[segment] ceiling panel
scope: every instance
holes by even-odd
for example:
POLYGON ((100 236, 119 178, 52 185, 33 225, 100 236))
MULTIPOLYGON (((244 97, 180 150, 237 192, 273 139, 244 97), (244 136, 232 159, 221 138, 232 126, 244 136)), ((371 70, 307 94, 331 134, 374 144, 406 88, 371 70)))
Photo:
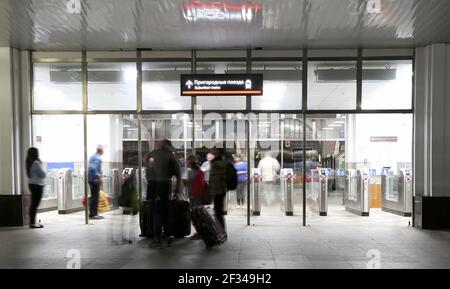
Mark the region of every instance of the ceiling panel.
POLYGON ((450 1, 444 0, 249 0, 206 1, 202 0, 61 0, 0 0, 0 46, 10 46, 24 49, 47 50, 77 50, 81 49, 98 50, 130 50, 138 48, 169 49, 255 48, 259 47, 275 49, 292 49, 305 47, 316 48, 346 48, 363 47, 367 48, 408 47, 420 46, 436 42, 450 42, 450 1))

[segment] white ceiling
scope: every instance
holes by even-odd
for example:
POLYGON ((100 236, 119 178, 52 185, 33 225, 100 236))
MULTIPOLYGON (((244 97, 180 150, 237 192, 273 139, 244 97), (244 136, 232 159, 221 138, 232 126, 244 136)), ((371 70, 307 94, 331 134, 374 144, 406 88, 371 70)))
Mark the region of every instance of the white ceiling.
POLYGON ((43 1, 21 0, 0 0, 0 46, 10 46, 24 49, 47 50, 78 50, 82 49, 99 50, 130 50, 138 48, 168 49, 253 48, 340 48, 358 47, 371 48, 400 47, 414 47, 436 42, 450 42, 450 1, 446 0, 231 0, 214 1, 196 0, 47 0, 43 1))

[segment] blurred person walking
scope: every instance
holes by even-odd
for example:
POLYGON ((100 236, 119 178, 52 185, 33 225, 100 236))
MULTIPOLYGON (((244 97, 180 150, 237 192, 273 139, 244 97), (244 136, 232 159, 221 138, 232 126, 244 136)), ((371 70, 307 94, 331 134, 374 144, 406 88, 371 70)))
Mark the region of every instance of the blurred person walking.
POLYGON ((213 198, 214 206, 214 211, 218 221, 222 226, 224 231, 226 232, 225 216, 224 209, 224 204, 226 196, 227 190, 227 164, 224 158, 224 154, 223 149, 214 148, 211 152, 214 157, 215 158, 211 161, 211 165, 209 177, 209 192, 213 198))
POLYGON ((178 198, 180 194, 181 180, 180 166, 174 155, 172 145, 170 141, 166 139, 156 141, 156 149, 149 153, 145 158, 146 164, 146 177, 148 182, 147 191, 147 199, 151 201, 151 207, 153 235, 153 240, 150 246, 157 248, 161 247, 163 238, 170 238, 167 234, 169 229, 168 223, 169 199, 172 192, 172 177, 176 177, 175 193, 175 198, 178 198))
POLYGON ((90 189, 91 194, 91 198, 89 204, 89 219, 99 220, 105 218, 98 215, 98 207, 101 187, 103 182, 102 179, 103 175, 102 170, 102 160, 101 158, 104 153, 104 148, 100 144, 97 148, 96 153, 90 157, 89 161, 88 172, 88 181, 90 189))
MULTIPOLYGON (((205 179, 205 173, 201 169, 194 154, 187 157, 188 170, 186 177, 185 184, 190 199, 191 211, 198 207, 211 203, 211 199, 209 201, 208 186, 205 179)), ((200 240, 201 238, 197 232, 189 238, 192 240, 200 240)))
POLYGON ((247 176, 248 164, 242 160, 242 158, 240 154, 236 154, 235 156, 234 154, 234 166, 237 172, 238 180, 238 182, 236 190, 236 196, 237 200, 238 208, 241 208, 241 205, 244 206, 244 200, 245 196, 244 192, 246 191, 247 183, 247 176))
POLYGON ((202 164, 201 169, 205 174, 205 179, 208 184, 209 182, 209 175, 211 167, 211 162, 214 158, 214 155, 210 152, 209 152, 206 157, 207 159, 207 161, 206 161, 202 164))
POLYGON ((43 196, 43 193, 45 186, 47 172, 42 168, 42 163, 39 157, 39 152, 37 148, 32 147, 27 150, 26 165, 26 173, 27 173, 29 189, 31 193, 31 205, 29 210, 30 220, 30 228, 34 229, 39 228, 43 228, 43 225, 36 223, 37 210, 43 196))

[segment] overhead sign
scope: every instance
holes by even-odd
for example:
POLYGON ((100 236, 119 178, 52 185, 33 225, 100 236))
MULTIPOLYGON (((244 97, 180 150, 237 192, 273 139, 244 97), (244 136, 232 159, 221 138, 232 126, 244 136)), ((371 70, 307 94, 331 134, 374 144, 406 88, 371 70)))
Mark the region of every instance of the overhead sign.
POLYGON ((260 23, 262 24, 263 17, 262 12, 262 4, 257 3, 253 4, 244 2, 235 4, 226 2, 214 1, 202 1, 196 0, 182 4, 182 11, 184 19, 189 23, 221 22, 244 23, 249 24, 260 23))
POLYGON ((181 95, 185 96, 198 95, 219 95, 223 96, 232 95, 263 95, 263 75, 261 74, 201 74, 199 75, 181 75, 181 95))

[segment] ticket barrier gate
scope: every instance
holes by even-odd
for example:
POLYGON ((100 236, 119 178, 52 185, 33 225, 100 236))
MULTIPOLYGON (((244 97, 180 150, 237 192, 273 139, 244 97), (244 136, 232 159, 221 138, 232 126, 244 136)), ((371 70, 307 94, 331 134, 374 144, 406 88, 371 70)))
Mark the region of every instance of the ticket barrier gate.
POLYGON ((413 179, 411 170, 405 169, 400 170, 398 175, 395 175, 392 170, 388 171, 386 175, 382 175, 381 181, 382 185, 382 210, 388 212, 407 217, 410 217, 412 214, 412 195, 413 179))
POLYGON ((81 201, 84 194, 84 178, 80 175, 74 174, 72 170, 68 169, 60 169, 58 175, 58 197, 58 214, 66 214, 78 211, 82 211, 83 207, 81 201))
MULTIPOLYGON (((147 187, 148 183, 147 182, 145 168, 142 168, 141 171, 141 178, 142 176, 141 183, 142 194, 141 196, 142 200, 146 200, 147 198, 147 187)), ((125 168, 122 172, 122 179, 133 172, 134 168, 125 168)), ((136 169, 135 182, 136 189, 139 190, 139 169, 136 169)))
POLYGON ((280 173, 281 173, 281 181, 282 199, 283 197, 282 206, 282 210, 285 214, 287 216, 293 216, 294 214, 294 204, 293 200, 294 184, 294 177, 293 170, 291 169, 282 169, 280 173))
POLYGON ((318 168, 320 169, 315 169, 311 170, 311 178, 307 185, 307 189, 308 193, 307 200, 308 205, 312 212, 319 214, 321 216, 327 216, 328 212, 328 173, 326 169, 318 168))
POLYGON ((40 212, 49 211, 57 209, 58 205, 57 197, 58 183, 58 170, 54 169, 47 173, 46 181, 46 185, 44 189, 44 192, 43 197, 40 204, 39 209, 40 212))
POLYGON ((261 182, 262 180, 261 175, 261 171, 260 169, 254 168, 252 172, 251 181, 251 194, 252 214, 255 216, 260 216, 261 212, 261 182))
POLYGON ((118 169, 113 169, 112 172, 112 183, 111 188, 112 186, 112 192, 111 194, 113 198, 113 208, 117 208, 118 206, 118 200, 120 196, 121 190, 121 181, 120 170, 118 169))
POLYGON ((369 216, 370 208, 370 196, 369 192, 370 184, 370 176, 368 172, 360 170, 355 171, 351 169, 346 171, 345 191, 344 193, 345 197, 344 202, 346 210, 353 213, 363 216, 369 216))

